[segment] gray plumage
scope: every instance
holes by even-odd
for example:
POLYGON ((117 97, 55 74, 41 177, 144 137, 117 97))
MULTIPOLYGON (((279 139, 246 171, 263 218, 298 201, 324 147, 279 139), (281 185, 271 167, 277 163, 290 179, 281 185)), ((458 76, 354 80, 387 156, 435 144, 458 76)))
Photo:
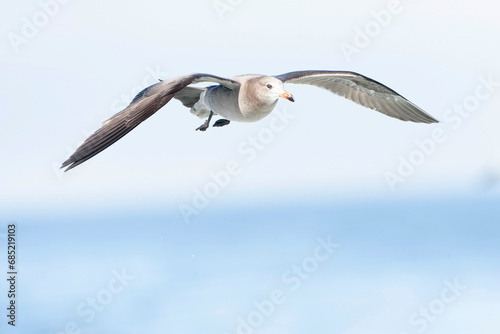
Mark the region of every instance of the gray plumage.
POLYGON ((323 88, 363 106, 401 120, 422 123, 435 123, 437 120, 391 89, 374 80, 353 72, 329 71, 297 71, 274 76, 246 75, 224 78, 208 74, 196 73, 158 82, 141 91, 126 108, 110 118, 93 134, 62 164, 61 168, 67 167, 65 171, 72 169, 99 153, 117 141, 165 105, 173 98, 180 100, 183 105, 191 109, 192 113, 200 117, 209 117, 207 127, 212 114, 219 115, 227 119, 223 124, 227 124, 231 121, 254 122, 266 117, 274 108, 280 96, 294 102, 293 96, 284 90, 283 84, 287 83, 311 85, 323 88), (188 87, 200 82, 209 82, 217 84, 204 88, 188 87))
POLYGON ((410 121, 420 123, 436 123, 438 121, 414 104, 393 90, 374 80, 353 72, 327 71, 298 71, 275 76, 279 79, 286 83, 303 84, 312 85, 326 89, 345 98, 363 106, 380 112, 388 116, 396 118, 405 121, 410 121))

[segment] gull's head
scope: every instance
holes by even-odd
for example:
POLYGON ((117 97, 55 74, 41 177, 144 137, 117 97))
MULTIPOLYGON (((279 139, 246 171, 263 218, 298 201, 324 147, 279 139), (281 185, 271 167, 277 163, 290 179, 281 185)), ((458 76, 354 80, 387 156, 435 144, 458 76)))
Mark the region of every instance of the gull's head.
POLYGON ((257 93, 260 99, 268 101, 273 103, 277 101, 281 97, 289 100, 290 101, 294 102, 294 99, 292 95, 284 89, 284 86, 282 81, 274 77, 263 77, 258 80, 258 84, 257 93))

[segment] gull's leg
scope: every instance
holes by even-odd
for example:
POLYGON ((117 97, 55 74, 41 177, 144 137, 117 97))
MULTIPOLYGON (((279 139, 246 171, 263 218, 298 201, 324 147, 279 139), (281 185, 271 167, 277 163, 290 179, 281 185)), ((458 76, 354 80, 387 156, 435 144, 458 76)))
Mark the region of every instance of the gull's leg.
POLYGON ((224 119, 220 119, 216 121, 213 125, 213 127, 221 127, 229 124, 230 122, 230 120, 224 119))
POLYGON ((214 112, 210 111, 208 119, 199 127, 195 130, 204 131, 206 131, 209 126, 209 124, 213 115, 213 113, 214 112))

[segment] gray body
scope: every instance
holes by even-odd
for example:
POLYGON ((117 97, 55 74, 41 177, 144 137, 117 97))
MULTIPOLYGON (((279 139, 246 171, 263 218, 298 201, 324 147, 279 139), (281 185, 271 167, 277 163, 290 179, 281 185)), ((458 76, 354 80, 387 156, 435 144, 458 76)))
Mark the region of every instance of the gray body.
MULTIPOLYGON (((259 75, 243 75, 229 78, 241 84, 237 87, 230 89, 223 85, 212 86, 198 92, 198 100, 191 108, 191 113, 201 118, 207 118, 211 110, 215 114, 232 121, 243 122, 254 122, 260 120, 270 114, 278 102, 278 98, 272 101, 260 101, 255 95, 257 85, 259 84, 258 79, 263 77, 259 75)), ((275 78, 272 83, 279 85, 275 78)), ((175 94, 174 98, 183 100, 175 94)))

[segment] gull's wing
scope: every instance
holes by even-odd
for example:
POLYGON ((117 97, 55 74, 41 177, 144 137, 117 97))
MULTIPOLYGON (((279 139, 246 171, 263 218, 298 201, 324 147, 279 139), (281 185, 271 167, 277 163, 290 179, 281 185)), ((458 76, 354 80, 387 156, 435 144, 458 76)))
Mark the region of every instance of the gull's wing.
POLYGON ((141 91, 125 109, 119 112, 103 123, 101 127, 94 133, 62 164, 61 168, 67 167, 67 171, 79 165, 102 151, 117 141, 157 111, 172 99, 173 96, 182 89, 191 84, 202 82, 213 82, 218 83, 232 89, 238 87, 239 83, 233 80, 202 73, 195 73, 188 75, 182 76, 166 81, 162 81, 152 85, 141 91))
POLYGON ((297 71, 274 76, 286 83, 314 85, 328 90, 365 107, 378 111, 386 115, 405 121, 410 121, 420 123, 437 123, 437 120, 417 106, 402 96, 386 86, 374 80, 354 72, 330 71, 297 71))

